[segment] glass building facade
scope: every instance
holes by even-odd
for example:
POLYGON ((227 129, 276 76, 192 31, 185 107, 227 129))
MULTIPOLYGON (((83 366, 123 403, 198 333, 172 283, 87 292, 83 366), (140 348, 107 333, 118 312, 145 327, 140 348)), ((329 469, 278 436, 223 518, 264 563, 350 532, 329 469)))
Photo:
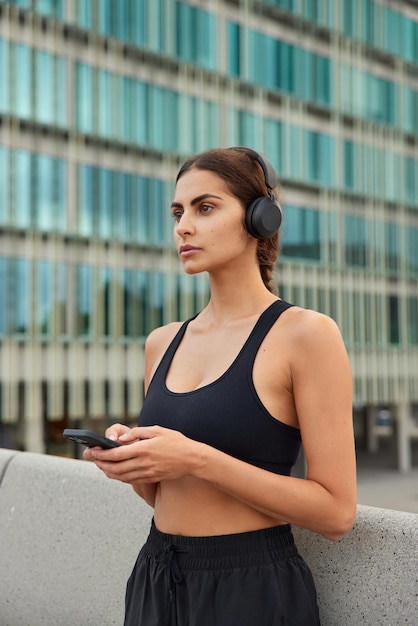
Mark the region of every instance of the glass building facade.
POLYGON ((297 304, 322 311, 335 319, 342 331, 353 366, 356 411, 373 417, 380 407, 389 407, 407 438, 413 435, 418 395, 418 6, 403 0, 291 0, 61 0, 17 0, 0 4, 0 429, 21 449, 69 453, 59 437, 63 427, 78 425, 99 429, 115 419, 133 423, 142 403, 143 347, 146 335, 156 326, 194 314, 207 303, 208 287, 205 276, 182 276, 172 240, 172 219, 169 212, 175 174, 181 161, 192 153, 217 146, 246 145, 266 154, 277 170, 283 189, 285 212, 276 278, 280 296, 297 304))

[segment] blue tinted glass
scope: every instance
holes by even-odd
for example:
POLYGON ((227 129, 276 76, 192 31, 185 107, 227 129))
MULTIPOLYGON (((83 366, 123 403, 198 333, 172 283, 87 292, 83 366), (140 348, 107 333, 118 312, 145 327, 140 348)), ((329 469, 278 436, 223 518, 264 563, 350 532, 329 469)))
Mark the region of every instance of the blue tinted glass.
POLYGON ((149 145, 150 139, 150 126, 149 122, 150 116, 150 104, 149 95, 151 88, 149 85, 141 82, 135 82, 134 87, 133 95, 134 119, 135 117, 134 133, 135 141, 140 144, 149 145))
POLYGON ((2 304, 0 307, 0 335, 6 335, 10 333, 9 321, 10 315, 9 304, 11 300, 11 291, 10 293, 11 286, 10 282, 11 278, 10 265, 10 259, 0 256, 0 301, 2 304))
POLYGON ((305 140, 306 134, 304 130, 298 127, 292 125, 288 125, 284 132, 285 142, 285 146, 284 153, 286 157, 284 161, 284 168, 285 176, 295 179, 303 180, 305 177, 304 173, 306 169, 307 151, 305 147, 305 140))
POLYGON ((295 56, 294 90, 295 95, 305 100, 313 100, 312 79, 313 75, 312 64, 312 54, 301 48, 296 47, 294 52, 295 56))
POLYGON ((400 340, 400 322, 399 315, 400 311, 399 302, 399 298, 396 296, 389 296, 388 301, 388 307, 389 335, 388 339, 390 344, 398 344, 400 340))
POLYGON ((407 309, 408 339, 408 343, 416 345, 418 344, 418 298, 414 297, 407 298, 407 309))
POLYGON ((215 69, 217 65, 217 44, 216 21, 214 15, 200 9, 178 2, 176 5, 176 54, 182 59, 204 67, 208 69, 215 69))
POLYGON ((319 173, 320 163, 320 137, 318 133, 310 131, 307 131, 305 135, 306 137, 306 145, 307 149, 306 156, 306 178, 311 182, 319 181, 320 177, 319 173))
POLYGON ((146 0, 131 0, 130 4, 128 17, 129 21, 129 40, 136 45, 143 46, 146 41, 146 32, 145 9, 145 4, 146 0))
POLYGON ((138 280, 138 270, 127 269, 122 271, 123 299, 122 333, 125 337, 138 338, 141 334, 141 324, 142 310, 144 306, 143 296, 141 292, 141 287, 138 280))
POLYGON ((208 148, 213 148, 217 147, 221 144, 220 131, 221 125, 220 127, 219 106, 217 103, 209 102, 207 104, 207 117, 208 121, 207 126, 207 135, 206 139, 208 148))
POLYGON ((101 305, 103 308, 102 314, 103 318, 101 333, 102 332, 104 336, 111 336, 111 272, 108 267, 101 267, 98 273, 98 289, 101 296, 101 305))
POLYGON ((15 223, 17 227, 28 227, 32 225, 32 213, 31 208, 33 204, 32 189, 32 158, 30 153, 25 151, 16 151, 14 155, 16 179, 15 198, 16 202, 15 209, 15 223))
POLYGON ((42 230, 52 230, 55 225, 55 215, 57 207, 54 206, 51 195, 54 187, 53 162, 51 158, 43 155, 34 155, 35 177, 36 182, 35 221, 36 226, 42 230))
POLYGON ((197 29, 196 52, 194 62, 208 69, 215 70, 217 66, 217 37, 215 16, 213 14, 197 9, 197 13, 196 17, 197 21, 197 29))
POLYGON ((76 18, 76 23, 83 28, 89 29, 92 28, 92 5, 91 0, 78 0, 76 4, 77 9, 76 18))
POLYGON ((54 70, 55 74, 54 113, 54 122, 58 125, 63 126, 67 126, 67 105, 68 101, 67 94, 67 61, 61 57, 55 57, 55 66, 54 70))
POLYGON ((91 166, 83 165, 79 167, 78 186, 79 193, 78 200, 78 226, 77 231, 80 235, 89 236, 93 235, 93 169, 91 166))
POLYGON ((241 68, 241 56, 240 51, 241 27, 235 22, 228 21, 227 25, 228 57, 228 74, 236 77, 240 76, 241 68))
POLYGON ((287 205, 282 230, 282 252, 286 256, 309 259, 320 260, 321 256, 320 240, 321 220, 321 216, 318 211, 287 205))
MULTIPOLYGON (((179 132, 180 126, 178 122, 179 118, 179 101, 178 94, 172 91, 165 91, 165 97, 164 108, 165 112, 163 121, 165 138, 165 149, 176 152, 179 144, 179 132)), ((202 129, 206 136, 205 130, 205 126, 202 129)))
POLYGON ((0 145, 0 170, 1 174, 0 195, 0 225, 8 225, 10 218, 10 187, 11 173, 9 165, 10 161, 9 157, 10 151, 0 145))
POLYGON ((111 13, 110 0, 97 0, 97 5, 99 20, 98 24, 100 33, 106 35, 112 35, 112 24, 111 13))
POLYGON ((329 105, 332 103, 331 92, 331 61, 327 58, 315 55, 314 61, 315 67, 314 83, 313 87, 315 95, 315 100, 320 104, 329 105))
POLYGON ((334 147, 335 143, 333 138, 328 135, 323 134, 319 134, 319 158, 318 179, 323 185, 331 187, 335 182, 335 160, 334 147))
POLYGON ((114 188, 113 202, 111 220, 113 228, 112 236, 121 240, 127 240, 128 224, 129 220, 127 202, 127 175, 121 172, 114 172, 113 176, 114 188))
POLYGON ((150 238, 153 243, 164 243, 164 235, 165 209, 163 195, 163 188, 162 181, 155 179, 149 179, 149 186, 148 223, 150 224, 151 228, 150 238))
POLYGON ((111 237, 112 233, 112 211, 115 201, 115 179, 118 174, 106 169, 100 169, 98 174, 99 176, 99 183, 100 193, 99 198, 94 198, 94 205, 98 215, 98 226, 100 236, 107 239, 111 237))
POLYGON ((112 102, 111 73, 105 70, 99 70, 98 74, 99 74, 99 118, 98 131, 100 136, 105 137, 111 137, 112 112, 111 110, 112 102))
POLYGON ((152 146, 163 150, 165 146, 165 140, 164 125, 161 121, 167 118, 164 116, 165 109, 165 90, 156 86, 150 86, 150 133, 150 142, 152 146))
POLYGON ((29 261, 25 259, 11 259, 11 274, 13 282, 12 288, 15 298, 13 319, 11 319, 13 333, 27 333, 30 329, 31 294, 30 265, 29 261))
POLYGON ((418 160, 410 158, 405 158, 405 190, 406 202, 412 204, 418 205, 418 185, 417 181, 418 173, 418 160))
POLYGON ((290 44, 279 42, 280 59, 279 76, 279 87, 286 92, 290 93, 294 93, 296 84, 295 71, 296 63, 295 56, 295 48, 290 44))
POLYGON ((385 49, 394 55, 398 55, 400 52, 403 44, 402 39, 400 13, 384 6, 383 10, 385 33, 385 49))
POLYGON ((368 221, 363 218, 347 215, 344 219, 344 234, 345 256, 345 261, 347 265, 364 267, 368 264, 369 236, 369 226, 368 221))
POLYGON ((13 82, 15 94, 14 107, 16 115, 25 119, 29 119, 32 115, 31 98, 31 85, 32 85, 30 49, 26 46, 21 44, 14 45, 16 64, 16 74, 19 78, 19 80, 13 82))
POLYGON ((68 323, 66 312, 66 304, 68 300, 67 287, 67 265, 64 263, 57 263, 55 267, 54 302, 54 309, 57 321, 56 329, 58 334, 67 335, 69 334, 68 323))
POLYGON ((386 223, 385 226, 385 242, 386 246, 385 263, 387 270, 397 271, 399 267, 400 259, 400 238, 399 225, 392 223, 386 223))
POLYGON ((275 120, 265 120, 265 152, 277 172, 281 172, 282 168, 282 124, 275 120))
POLYGON ((93 100, 92 77, 92 70, 90 66, 80 63, 76 63, 76 79, 75 100, 76 122, 76 129, 85 133, 91 133, 93 130, 93 100))
POLYGON ((134 116, 136 116, 136 112, 133 106, 133 80, 125 76, 122 77, 121 96, 121 139, 125 142, 133 142, 133 137, 135 124, 134 123, 134 116))
POLYGON ((37 262, 37 292, 35 316, 35 324, 38 333, 45 335, 50 333, 52 328, 52 316, 53 312, 52 301, 52 271, 53 267, 50 262, 45 260, 37 262))
POLYGON ((76 291, 77 295, 76 310, 76 315, 77 335, 86 335, 92 333, 92 274, 91 267, 86 265, 76 265, 76 291))
POLYGON ((154 328, 164 324, 165 294, 165 285, 166 279, 165 275, 160 272, 152 272, 150 275, 150 297, 149 304, 151 315, 151 323, 154 328))
POLYGON ((238 114, 238 144, 247 146, 259 150, 262 137, 261 120, 260 116, 250 113, 239 111, 238 114))
POLYGON ((63 6, 64 0, 36 0, 36 11, 41 14, 53 17, 57 19, 63 19, 63 6))
POLYGON ((416 277, 418 270, 418 228, 414 227, 409 227, 406 232, 406 263, 407 269, 409 273, 416 277))
POLYGON ((344 184, 346 188, 350 189, 354 189, 354 144, 349 141, 344 141, 344 184))
POLYGON ((137 217, 137 229, 136 233, 137 241, 141 243, 145 243, 148 241, 149 225, 150 199, 148 179, 141 177, 137 177, 135 182, 137 189, 137 203, 136 207, 137 217))
MULTIPOLYGON (((153 0, 152 2, 148 2, 146 14, 147 14, 147 28, 146 32, 147 38, 147 44, 152 50, 159 51, 164 51, 164 34, 166 25, 165 22, 165 15, 163 9, 163 0, 153 0)), ((196 9, 192 9, 192 11, 196 11, 196 9)))
POLYGON ((150 318, 150 309, 149 305, 150 297, 150 276, 149 272, 144 271, 140 271, 137 273, 136 280, 137 292, 139 300, 139 318, 140 336, 147 336, 152 329, 150 318))

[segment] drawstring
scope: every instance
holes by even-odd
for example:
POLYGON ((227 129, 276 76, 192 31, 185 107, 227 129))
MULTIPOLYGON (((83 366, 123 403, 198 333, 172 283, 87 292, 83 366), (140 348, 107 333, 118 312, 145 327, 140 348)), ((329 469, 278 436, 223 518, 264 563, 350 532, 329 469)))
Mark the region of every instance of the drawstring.
POLYGON ((165 564, 166 568, 167 594, 167 607, 166 611, 167 615, 167 626, 169 626, 172 607, 172 603, 174 595, 174 585, 183 582, 183 576, 177 560, 177 554, 186 552, 188 551, 177 548, 173 543, 167 543, 155 556, 155 562, 165 564))

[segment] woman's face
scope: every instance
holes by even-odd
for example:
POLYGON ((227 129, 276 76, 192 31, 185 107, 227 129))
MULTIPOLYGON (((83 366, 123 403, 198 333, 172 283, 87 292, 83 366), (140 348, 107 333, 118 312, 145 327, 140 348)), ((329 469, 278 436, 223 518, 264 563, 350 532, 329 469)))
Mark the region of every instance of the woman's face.
POLYGON ((238 199, 229 192, 224 181, 213 172, 199 169, 190 169, 177 181, 172 207, 172 212, 175 220, 174 237, 178 253, 186 273, 193 274, 204 271, 212 271, 230 266, 236 263, 241 263, 248 250, 249 246, 254 247, 254 239, 250 237, 244 226, 244 208, 238 199))

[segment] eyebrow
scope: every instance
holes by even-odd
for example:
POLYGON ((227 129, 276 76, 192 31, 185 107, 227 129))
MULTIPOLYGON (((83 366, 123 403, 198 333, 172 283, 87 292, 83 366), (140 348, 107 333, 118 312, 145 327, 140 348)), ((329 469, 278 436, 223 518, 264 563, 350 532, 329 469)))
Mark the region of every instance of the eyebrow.
MULTIPOLYGON (((199 196, 198 196, 191 201, 191 205, 193 206, 203 200, 209 198, 215 198, 221 200, 223 199, 219 196, 209 193, 205 193, 199 196)), ((172 202, 171 207, 174 208, 181 208, 184 206, 180 203, 176 202, 172 202)))

